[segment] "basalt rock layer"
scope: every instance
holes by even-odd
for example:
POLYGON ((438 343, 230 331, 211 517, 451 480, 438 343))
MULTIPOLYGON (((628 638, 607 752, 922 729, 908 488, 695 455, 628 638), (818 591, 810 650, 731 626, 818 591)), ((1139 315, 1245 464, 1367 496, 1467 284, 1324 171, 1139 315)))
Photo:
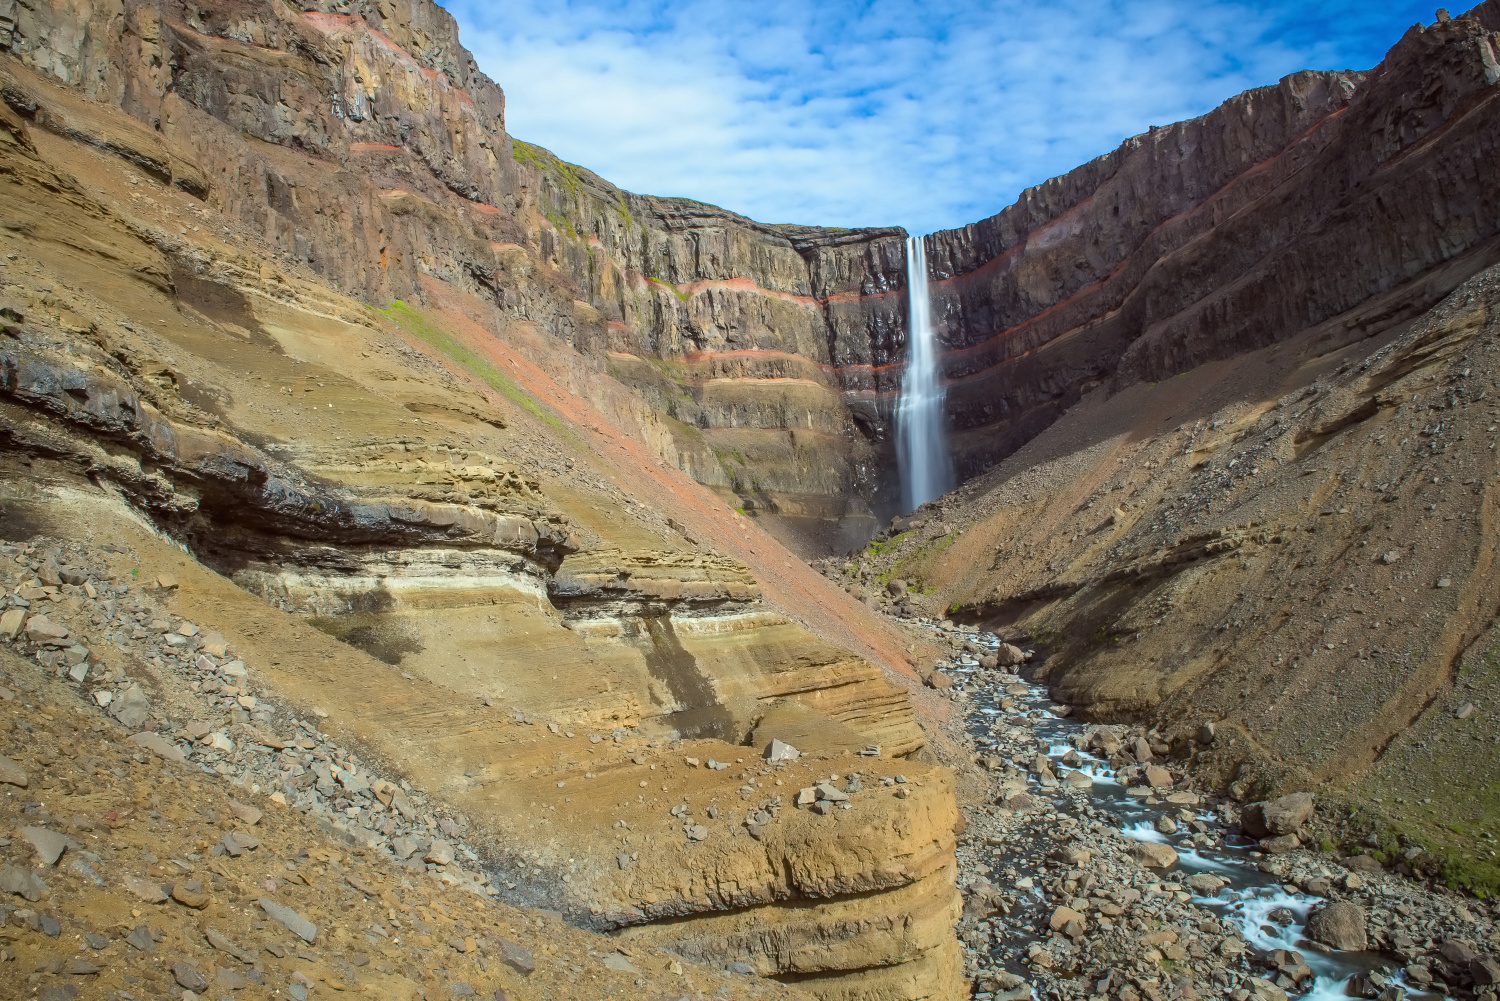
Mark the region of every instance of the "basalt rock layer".
POLYGON ((1024 193, 1016 204, 987 220, 926 238, 949 386, 948 406, 958 464, 970 473, 984 470, 1036 434, 1093 386, 1146 383, 1285 339, 1383 296, 1389 308, 1331 329, 1329 347, 1371 336, 1424 312, 1462 281, 1500 258, 1500 177, 1486 166, 1496 157, 1500 100, 1497 38, 1500 12, 1491 2, 1466 16, 1410 29, 1373 71, 1358 73, 1300 73, 1231 99, 1209 115, 1134 137, 1112 153, 1024 193))

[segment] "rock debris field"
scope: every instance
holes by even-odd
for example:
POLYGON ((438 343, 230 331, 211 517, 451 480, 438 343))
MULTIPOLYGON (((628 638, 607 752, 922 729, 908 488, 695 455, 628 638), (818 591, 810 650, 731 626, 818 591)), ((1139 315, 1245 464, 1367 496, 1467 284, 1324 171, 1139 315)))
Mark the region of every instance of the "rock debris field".
POLYGON ((981 795, 963 803, 968 823, 957 848, 965 906, 958 928, 975 997, 1011 1001, 1027 998, 1153 1000, 1226 997, 1235 1001, 1284 1001, 1291 997, 1360 997, 1396 1001, 1408 996, 1494 997, 1500 978, 1494 909, 1482 901, 1434 891, 1384 871, 1367 856, 1339 857, 1314 849, 1319 822, 1314 797, 1302 792, 1265 803, 1242 804, 1193 789, 1184 777, 1190 756, 1213 746, 1213 725, 1200 726, 1194 746, 1167 746, 1154 730, 1080 723, 1017 673, 1032 656, 990 634, 947 623, 923 625, 953 656, 928 680, 955 704, 948 735, 970 752, 981 795))
POLYGON ((290 716, 253 683, 254 674, 218 636, 164 613, 153 595, 171 591, 175 580, 114 579, 100 555, 44 543, 0 545, 0 576, 6 589, 0 619, 0 966, 0 998, 74 999, 333 997, 358 992, 384 998, 666 998, 803 996, 773 981, 702 967, 647 945, 627 944, 568 926, 557 913, 506 906, 464 838, 466 821, 327 739, 312 720, 290 716))

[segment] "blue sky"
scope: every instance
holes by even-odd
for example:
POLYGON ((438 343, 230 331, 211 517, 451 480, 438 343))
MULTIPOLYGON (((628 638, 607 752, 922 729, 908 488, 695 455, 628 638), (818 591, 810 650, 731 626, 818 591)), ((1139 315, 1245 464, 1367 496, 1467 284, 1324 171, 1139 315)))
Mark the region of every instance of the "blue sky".
POLYGON ((1026 188, 1112 149, 1125 137, 1205 112, 1231 95, 1301 69, 1369 68, 1414 23, 1433 19, 1433 0, 1307 0, 1058 0, 1054 3, 803 0, 623 0, 611 4, 577 0, 446 0, 479 64, 506 91, 508 130, 633 191, 696 198, 766 221, 839 226, 903 225, 915 234, 953 227, 993 214, 1026 188))

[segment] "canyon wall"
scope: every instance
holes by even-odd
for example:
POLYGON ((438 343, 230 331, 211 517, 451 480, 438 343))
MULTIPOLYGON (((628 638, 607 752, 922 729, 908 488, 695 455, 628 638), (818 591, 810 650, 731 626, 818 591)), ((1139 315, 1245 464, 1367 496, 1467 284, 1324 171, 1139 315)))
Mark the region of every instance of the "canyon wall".
MULTIPOLYGON (((20 536, 113 546, 172 611, 225 635, 264 699, 320 726, 462 814, 485 867, 516 901, 564 913, 569 921, 802 983, 822 998, 951 998, 961 993, 954 846, 958 817, 951 776, 928 757, 908 685, 917 647, 728 505, 779 504, 818 524, 872 526, 856 481, 874 468, 846 398, 878 425, 873 364, 829 331, 895 328, 875 306, 900 268, 900 231, 853 233, 762 226, 707 206, 627 195, 504 135, 502 92, 475 71, 446 14, 432 4, 77 3, 14 7, 0 60, 0 505, 20 536), (793 807, 798 791, 835 776, 850 798, 836 810, 793 807), (795 740, 801 759, 773 767, 759 753, 774 737, 795 740)), ((364 851, 394 851, 392 830, 374 812, 334 813, 289 785, 284 795, 364 851)), ((151 688, 163 665, 108 655, 111 667, 151 688)), ((251 725, 247 700, 221 699, 215 726, 251 725)))
POLYGON ((1091 388, 1154 381, 1289 337, 1400 286, 1408 290, 1385 311, 1333 336, 1333 342, 1370 336, 1419 314, 1500 255, 1500 176, 1491 170, 1499 135, 1494 4, 1463 17, 1412 28, 1371 72, 1294 73, 1276 85, 1240 94, 1204 117, 1137 135, 1111 153, 1023 193, 1017 203, 987 220, 927 237, 949 389, 948 405, 957 462, 969 475, 989 467, 1039 432, 1091 388))
POLYGON ((503 92, 477 69, 448 14, 431 3, 324 0, 291 9, 272 4, 132 4, 120 9, 87 3, 17 8, 7 48, 21 63, 64 82, 87 99, 116 106, 166 140, 194 148, 205 175, 173 179, 201 191, 214 207, 264 236, 281 260, 305 266, 337 288, 377 305, 421 297, 421 278, 434 277, 489 299, 508 318, 535 325, 635 389, 660 418, 650 444, 665 458, 804 549, 838 551, 863 541, 890 510, 888 428, 904 328, 904 232, 763 225, 710 205, 631 194, 505 133, 503 92))

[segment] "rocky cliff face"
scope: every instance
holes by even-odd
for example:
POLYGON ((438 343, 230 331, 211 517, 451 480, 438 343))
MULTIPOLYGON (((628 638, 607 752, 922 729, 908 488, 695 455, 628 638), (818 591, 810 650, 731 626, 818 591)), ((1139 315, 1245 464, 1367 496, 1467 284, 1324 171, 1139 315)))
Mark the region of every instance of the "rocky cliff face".
POLYGON ((971 473, 984 469, 1044 428, 1091 387, 1160 380, 1202 363, 1264 346, 1341 315, 1398 286, 1406 290, 1388 310, 1330 335, 1330 347, 1379 332, 1426 310, 1464 278, 1496 260, 1500 180, 1486 167, 1496 153, 1496 14, 1489 3, 1465 17, 1414 28, 1369 73, 1301 73, 1232 99, 1209 115, 1133 138, 1112 153, 1025 193, 1015 205, 982 222, 927 237, 949 386, 948 405, 958 463, 971 473))
MULTIPOLYGON (((955 997, 960 969, 953 935, 955 798, 946 770, 913 757, 926 743, 903 683, 909 642, 680 470, 723 471, 707 421, 737 434, 745 468, 765 455, 762 493, 842 498, 860 458, 843 399, 861 385, 856 353, 847 389, 827 325, 862 323, 858 287, 891 263, 896 234, 839 234, 759 226, 707 207, 623 195, 505 137, 501 92, 478 75, 435 5, 84 4, 18 7, 0 63, 0 316, 0 503, 18 534, 128 548, 133 568, 167 606, 224 635, 258 678, 258 695, 314 719, 472 821, 472 842, 516 901, 564 913, 570 921, 812 983, 823 997, 955 997), (672 382, 671 399, 708 415, 686 424, 614 378, 647 364, 672 382), (834 813, 795 808, 797 791, 836 774, 850 805, 834 813), (589 241, 545 189, 559 177, 579 213, 606 198, 589 241), (805 756, 793 765, 761 764, 760 747, 793 736, 805 756)), ((378 815, 342 813, 288 785, 283 796, 370 852, 393 847, 378 815)), ((149 688, 171 672, 101 620, 91 650, 149 688)), ((230 724, 249 704, 216 702, 230 724)), ((808 502, 818 519, 844 514, 808 502)))
POLYGON ((374 304, 422 297, 421 278, 436 277, 489 299, 507 321, 533 325, 638 390, 664 420, 651 445, 662 455, 735 505, 762 516, 790 542, 812 549, 841 549, 869 537, 877 510, 888 513, 885 443, 894 383, 890 367, 903 342, 903 231, 839 231, 761 224, 701 203, 631 194, 506 134, 502 90, 477 70, 447 13, 430 3, 324 1, 291 8, 278 4, 130 4, 117 11, 86 5, 19 7, 7 48, 21 63, 66 83, 87 99, 118 107, 158 136, 193 149, 209 176, 175 178, 266 239, 277 255, 374 304))

